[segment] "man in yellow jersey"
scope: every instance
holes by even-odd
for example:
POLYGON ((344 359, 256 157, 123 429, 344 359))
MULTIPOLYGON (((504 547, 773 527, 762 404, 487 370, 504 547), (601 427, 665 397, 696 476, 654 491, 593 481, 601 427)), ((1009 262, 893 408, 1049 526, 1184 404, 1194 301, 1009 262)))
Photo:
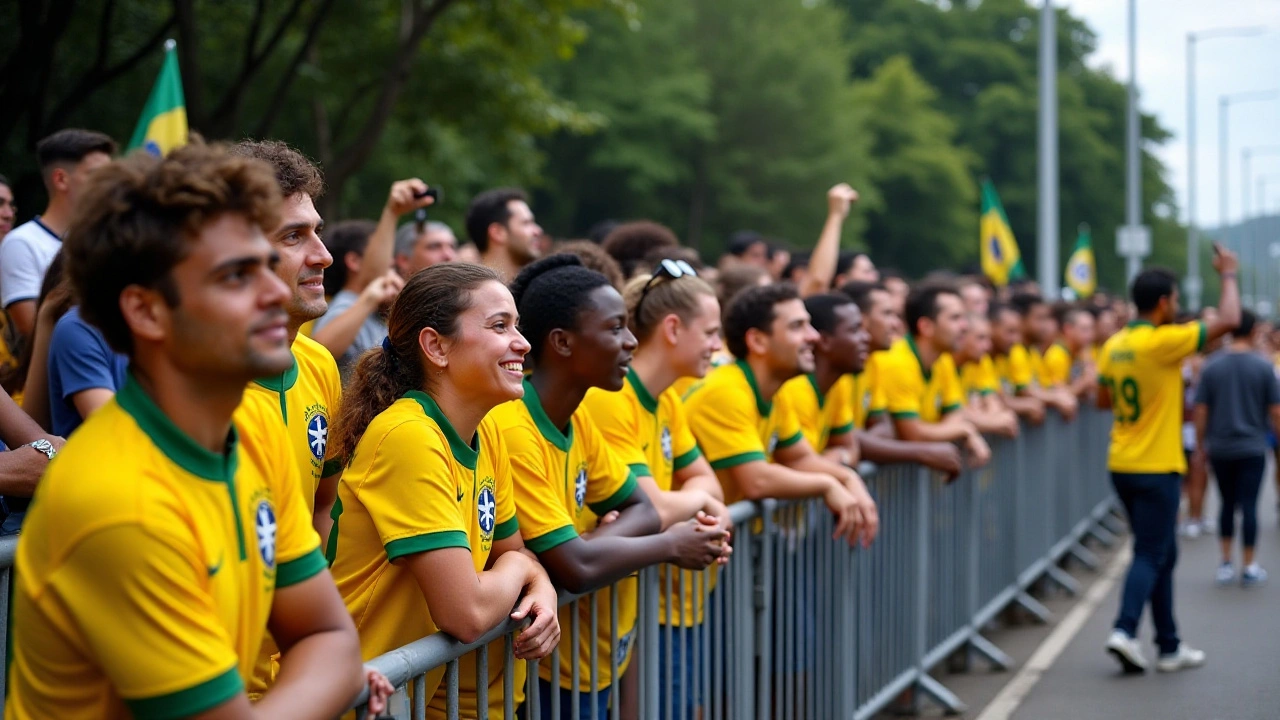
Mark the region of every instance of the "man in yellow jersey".
POLYGON ((1096 360, 1089 355, 1089 350, 1093 347, 1095 327, 1094 316, 1087 308, 1080 306, 1067 306, 1061 310, 1058 322, 1061 329, 1060 336, 1044 353, 1044 365, 1047 376, 1054 385, 1065 388, 1080 400, 1096 390, 1096 360))
POLYGON ((1067 420, 1073 419, 1078 411, 1078 401, 1066 388, 1050 376, 1044 363, 1044 353, 1057 338, 1057 330, 1050 306, 1039 294, 1028 292, 1014 294, 1010 304, 1022 318, 1024 346, 1032 380, 1030 392, 1044 401, 1046 405, 1056 410, 1067 420))
POLYGON ((727 346, 738 360, 712 371, 704 383, 693 388, 685 401, 693 433, 724 488, 727 503, 743 499, 821 497, 835 516, 837 536, 845 536, 850 544, 872 542, 880 523, 875 505, 857 472, 820 456, 806 440, 794 412, 774 398, 785 381, 814 369, 813 348, 817 335, 809 321, 809 315, 794 286, 784 283, 746 289, 733 298, 724 314, 724 334, 727 346))
POLYGON ((858 305, 848 295, 831 293, 811 296, 803 301, 819 338, 813 348, 815 370, 795 377, 783 384, 776 400, 793 410, 805 438, 813 449, 827 458, 843 465, 854 467, 859 460, 859 450, 854 428, 855 374, 862 372, 869 352, 869 339, 858 305))
POLYGON ((1034 385, 1026 349, 1022 344, 1022 320, 1018 312, 1008 305, 994 303, 989 315, 992 331, 992 359, 1000 384, 1001 399, 1022 418, 1036 425, 1043 423, 1046 406, 1039 389, 1034 385))
POLYGON ((1183 382, 1181 368, 1183 360, 1235 328, 1241 319, 1236 256, 1216 245, 1213 263, 1221 278, 1221 303, 1215 321, 1171 324, 1178 311, 1178 276, 1166 269, 1146 269, 1133 280, 1132 297, 1138 317, 1106 342, 1100 357, 1098 406, 1114 412, 1108 465, 1117 494, 1125 508, 1134 537, 1133 558, 1124 586, 1119 613, 1105 649, 1119 660, 1125 672, 1144 672, 1148 664, 1136 639, 1139 621, 1146 605, 1150 603, 1159 654, 1156 666, 1159 671, 1175 671, 1204 664, 1205 654, 1180 642, 1173 611, 1173 575, 1177 560, 1176 525, 1186 461, 1182 446, 1183 382))
POLYGON ((907 441, 938 441, 963 443, 968 450, 970 467, 979 467, 989 462, 991 451, 980 431, 965 415, 963 393, 951 353, 965 330, 966 322, 963 302, 953 286, 942 283, 926 283, 912 289, 905 304, 908 335, 894 342, 881 364, 879 382, 883 385, 888 413, 898 436, 907 441))
POLYGON ((271 270, 277 257, 262 232, 279 222, 280 196, 268 166, 196 143, 176 150, 163 159, 139 153, 97 171, 66 243, 68 276, 88 321, 97 326, 114 349, 130 356, 130 377, 115 398, 84 423, 43 480, 26 523, 13 592, 13 643, 6 718, 165 718, 334 717, 354 699, 362 683, 358 639, 324 562, 304 503, 283 425, 250 447, 232 417, 249 380, 283 371, 290 363, 285 305, 290 291, 271 270), (268 627, 284 649, 281 674, 274 690, 253 706, 244 690, 268 627))
POLYGON ((967 317, 967 328, 952 357, 958 367, 966 417, 982 432, 1015 437, 1019 430, 1017 415, 1002 402, 998 393, 999 381, 990 355, 991 345, 991 325, 985 315, 969 313, 967 317))
POLYGON ((894 309, 893 297, 881 283, 850 282, 841 287, 841 292, 852 297, 859 307, 869 338, 870 353, 863 372, 853 375, 854 413, 855 433, 860 452, 860 459, 883 464, 917 462, 950 475, 958 475, 963 468, 961 455, 957 446, 947 442, 908 442, 895 438, 890 424, 885 421, 868 428, 869 419, 884 416, 883 388, 877 384, 878 373, 875 367, 895 340, 903 334, 901 319, 894 309))

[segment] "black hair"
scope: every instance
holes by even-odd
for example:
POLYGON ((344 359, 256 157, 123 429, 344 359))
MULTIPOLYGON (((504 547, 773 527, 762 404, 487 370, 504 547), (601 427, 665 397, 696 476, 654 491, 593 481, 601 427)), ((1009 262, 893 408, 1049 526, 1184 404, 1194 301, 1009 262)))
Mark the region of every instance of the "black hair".
POLYGON ((12 188, 12 184, 7 177, 0 173, 0 185, 3 185, 12 188))
POLYGON ((579 313, 588 307, 590 293, 601 287, 611 286, 607 276, 585 267, 576 255, 558 252, 527 265, 511 283, 510 289, 520 315, 519 329, 531 345, 529 356, 536 364, 548 335, 555 329, 576 329, 579 313))
POLYGON ((629 279, 634 276, 647 255, 656 250, 679 246, 679 241, 674 232, 666 226, 650 221, 636 221, 622 224, 613 229, 605 239, 602 246, 620 265, 624 278, 629 279))
POLYGON ((528 196, 524 191, 517 188, 498 188, 482 192, 471 201, 465 216, 465 226, 468 236, 481 254, 487 251, 489 246, 488 229, 493 223, 506 224, 512 215, 508 204, 513 201, 521 201, 528 202, 528 196))
POLYGON ((616 220, 610 219, 606 219, 595 223, 587 230, 587 237, 590 242, 598 245, 602 244, 611 232, 621 224, 616 220))
POLYGON ((1152 268, 1141 271, 1134 279, 1131 290, 1131 296, 1138 313, 1146 313, 1155 310, 1161 298, 1169 296, 1178 288, 1178 281, 1175 273, 1165 268, 1152 268))
POLYGON ((76 128, 68 128, 56 132, 39 141, 36 147, 39 166, 44 173, 54 164, 63 162, 78 163, 91 153, 101 152, 111 156, 117 151, 117 145, 112 138, 101 132, 76 128))
POLYGON ((1024 317, 1037 305, 1045 304, 1046 301, 1038 294, 1029 292, 1021 292, 1013 295, 1010 300, 1010 307, 1024 317))
POLYGON ((843 306, 857 305, 851 297, 842 293, 824 293, 805 298, 804 304, 811 317, 811 325, 821 333, 829 334, 834 332, 837 324, 837 309, 843 306))
POLYGON ((835 272, 835 276, 839 276, 850 272, 859 257, 870 257, 866 252, 847 250, 843 250, 839 252, 835 272))
POLYGON ((723 314, 723 332, 728 349, 736 358, 745 360, 747 356, 746 335, 749 330, 754 329, 769 332, 775 317, 775 307, 782 302, 800 299, 800 295, 796 287, 789 283, 777 283, 769 285, 750 287, 739 292, 731 301, 723 314))
POLYGON ((1246 309, 1242 309, 1240 322, 1238 326, 1230 331, 1231 336, 1236 339, 1245 338, 1249 337, 1252 333, 1259 320, 1257 314, 1250 310, 1246 309))
POLYGON ((811 251, 797 251, 792 253, 789 261, 782 272, 782 279, 794 282, 797 271, 809 268, 811 257, 811 251))
POLYGON ((1000 321, 1002 314, 1009 312, 1017 314, 1017 310, 1007 303, 997 301, 993 301, 989 306, 988 313, 988 319, 994 324, 1000 321))
POLYGON ((840 287, 838 291, 853 299, 859 307, 863 314, 870 314, 872 307, 872 293, 878 291, 887 293, 888 289, 883 282, 850 281, 840 287))
POLYGON ((954 295, 958 298, 959 294, 954 284, 939 282, 922 283, 911 289, 905 303, 905 318, 908 333, 913 335, 919 332, 918 323, 921 319, 936 319, 939 311, 938 298, 943 295, 954 295))
POLYGON ((754 231, 746 230, 742 230, 732 233, 726 246, 726 252, 736 257, 740 257, 747 253, 753 245, 764 243, 767 248, 768 242, 765 237, 754 231))
POLYGON ((324 271, 324 292, 328 295, 333 295, 342 290, 348 281, 349 272, 344 259, 349 252, 363 256, 369 240, 376 228, 376 223, 369 220, 347 220, 337 223, 324 231, 323 242, 333 259, 332 265, 324 271))

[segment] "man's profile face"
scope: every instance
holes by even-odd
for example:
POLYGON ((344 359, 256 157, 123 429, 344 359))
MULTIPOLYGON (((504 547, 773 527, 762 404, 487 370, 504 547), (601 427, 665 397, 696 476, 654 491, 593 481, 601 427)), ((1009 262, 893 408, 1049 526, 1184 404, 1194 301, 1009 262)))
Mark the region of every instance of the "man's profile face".
POLYGON ((800 299, 793 299, 781 302, 774 306, 774 319, 769 332, 770 343, 768 352, 770 367, 782 378, 789 378, 802 373, 812 372, 814 368, 814 354, 813 347, 819 337, 817 332, 811 325, 809 313, 800 299))
POLYGON ((533 212, 524 200, 510 200, 507 205, 510 216, 505 225, 508 251, 515 262, 520 265, 528 264, 539 257, 541 250, 543 230, 536 222, 533 212))
POLYGON ((955 350, 958 342, 967 328, 967 323, 963 303, 958 295, 951 293, 942 293, 937 296, 937 316, 934 322, 935 326, 933 341, 936 349, 941 352, 951 352, 955 350))
POLYGON ((409 254, 397 258, 398 271, 406 281, 421 270, 437 264, 456 261, 458 257, 458 244, 455 236, 451 230, 430 226, 425 232, 419 235, 410 249, 409 254))
POLYGON ((76 164, 63 166, 65 174, 65 188, 68 200, 74 207, 93 172, 97 169, 110 163, 111 159, 109 155, 103 152, 96 151, 87 154, 76 164))
POLYGON ((323 228, 323 221, 315 208, 312 198, 307 193, 297 193, 284 200, 282 208, 282 223, 271 234, 269 239, 279 256, 276 273, 290 289, 291 293, 286 309, 295 328, 306 322, 321 317, 327 309, 323 283, 324 270, 332 264, 333 259, 318 235, 323 228))

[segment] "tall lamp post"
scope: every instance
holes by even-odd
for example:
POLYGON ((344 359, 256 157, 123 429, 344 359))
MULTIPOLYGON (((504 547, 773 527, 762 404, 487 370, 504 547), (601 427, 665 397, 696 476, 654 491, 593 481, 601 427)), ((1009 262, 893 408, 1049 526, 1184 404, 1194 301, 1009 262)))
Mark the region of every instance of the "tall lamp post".
POLYGON ((1188 176, 1187 195, 1188 217, 1187 250, 1187 275, 1184 288, 1188 296, 1189 306, 1197 311, 1200 307, 1202 287, 1199 264, 1200 257, 1197 230, 1197 180, 1195 78, 1196 42, 1222 38, 1252 36, 1265 33, 1267 28, 1258 26, 1213 29, 1187 34, 1187 160, 1188 176))
MULTIPOLYGON (((1219 157, 1220 161, 1219 184, 1219 211, 1221 228, 1225 232, 1229 225, 1228 212, 1229 174, 1229 111, 1233 104, 1265 101, 1280 97, 1280 90, 1273 89, 1238 93, 1220 96, 1219 101, 1219 157)), ((1237 250, 1243 249, 1243 241, 1237 243, 1237 250)))
MULTIPOLYGON (((1267 212, 1267 188, 1280 185, 1280 175, 1269 174, 1257 177, 1256 206, 1254 234, 1255 246, 1261 246, 1266 249, 1261 252, 1264 268, 1262 275, 1264 285, 1255 294, 1255 311, 1261 316, 1269 318, 1275 309, 1275 296, 1277 285, 1275 274, 1274 245, 1273 238, 1264 220, 1267 212)), ((1258 273, 1256 263, 1253 272, 1258 273)))
POLYGON ((1261 283, 1269 283, 1268 264, 1265 259, 1265 253, 1259 243, 1259 230, 1256 225, 1251 229, 1248 225, 1251 211, 1250 204, 1250 193, 1253 183, 1251 172, 1251 160, 1255 157, 1280 154, 1280 146, 1265 146, 1241 149, 1242 184, 1241 193, 1241 213, 1242 221, 1241 234, 1242 252, 1241 259, 1250 270, 1240 279, 1248 282, 1247 293, 1259 298, 1262 290, 1261 283))

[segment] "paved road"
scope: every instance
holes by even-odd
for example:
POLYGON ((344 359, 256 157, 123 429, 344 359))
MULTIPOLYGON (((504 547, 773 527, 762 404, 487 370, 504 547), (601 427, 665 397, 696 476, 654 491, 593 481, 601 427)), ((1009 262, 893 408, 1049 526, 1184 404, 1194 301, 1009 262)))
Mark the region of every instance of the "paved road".
MULTIPOLYGON (((1014 713, 1014 720, 1110 720, 1117 718, 1176 720, 1273 720, 1280 717, 1280 528, 1277 523, 1276 494, 1269 480, 1260 503, 1258 561, 1272 572, 1271 586, 1244 590, 1237 585, 1220 589, 1212 582, 1219 552, 1216 536, 1181 541, 1175 595, 1180 634, 1185 641, 1208 652, 1208 664, 1202 668, 1170 675, 1154 673, 1135 677, 1120 676, 1117 663, 1102 651, 1117 609, 1123 578, 1014 713)), ((1150 658, 1155 656, 1148 614, 1140 633, 1150 658)), ((1216 515, 1216 503, 1209 508, 1216 515)))

